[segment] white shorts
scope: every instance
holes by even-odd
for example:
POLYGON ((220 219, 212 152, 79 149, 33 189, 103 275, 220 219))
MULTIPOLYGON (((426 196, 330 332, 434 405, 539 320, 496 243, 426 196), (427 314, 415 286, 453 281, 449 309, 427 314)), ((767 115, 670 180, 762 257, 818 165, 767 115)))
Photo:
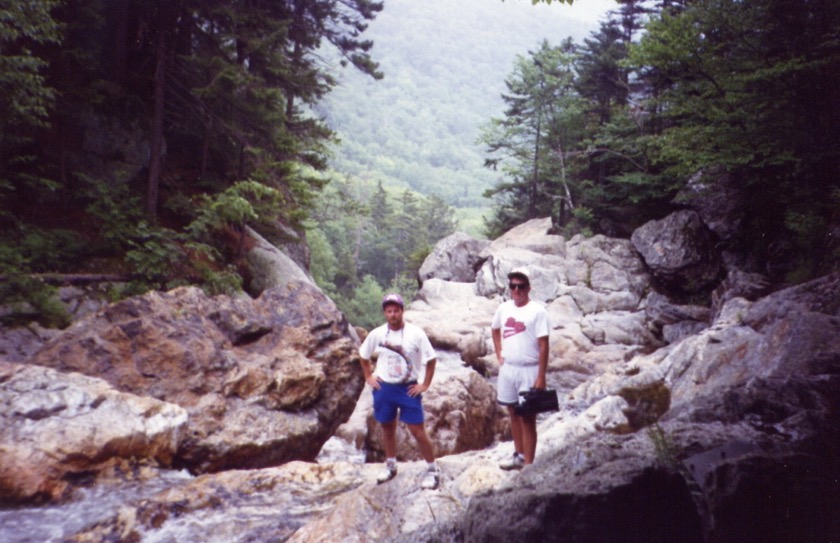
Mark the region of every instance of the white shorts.
POLYGON ((519 392, 528 390, 534 385, 539 374, 539 365, 537 364, 522 366, 510 364, 502 364, 499 371, 497 382, 497 402, 501 405, 517 405, 520 399, 519 392))

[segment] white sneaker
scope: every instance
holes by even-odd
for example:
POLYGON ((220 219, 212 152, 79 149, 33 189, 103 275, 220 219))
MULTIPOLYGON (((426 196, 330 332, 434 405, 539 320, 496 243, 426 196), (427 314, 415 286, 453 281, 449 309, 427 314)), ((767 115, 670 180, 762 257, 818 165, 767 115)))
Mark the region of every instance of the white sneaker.
POLYGON ((437 488, 439 484, 439 470, 435 468, 428 470, 421 483, 421 488, 431 490, 433 490, 437 488))
POLYGON ((397 468, 396 464, 390 464, 386 463, 384 468, 378 475, 376 480, 378 485, 389 481, 394 478, 397 474, 397 468))
POLYGON ((500 462, 499 467, 504 470, 515 470, 522 469, 525 464, 524 457, 518 453, 514 452, 510 458, 500 462))

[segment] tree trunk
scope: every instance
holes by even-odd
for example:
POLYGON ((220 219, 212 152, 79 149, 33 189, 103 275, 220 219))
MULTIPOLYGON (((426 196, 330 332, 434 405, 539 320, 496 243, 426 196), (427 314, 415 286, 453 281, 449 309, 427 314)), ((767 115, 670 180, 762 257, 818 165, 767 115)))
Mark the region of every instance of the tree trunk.
POLYGON ((200 178, 202 181, 206 180, 209 150, 211 134, 211 121, 209 118, 205 121, 203 138, 200 171, 200 178))
POLYGON ((533 165, 533 177, 530 189, 530 197, 528 219, 535 218, 536 214, 536 206, 538 194, 539 164, 540 143, 541 129, 541 108, 538 113, 536 136, 533 165))
MULTIPOLYGON (((304 2, 295 1, 294 16, 294 21, 290 37, 294 44, 293 50, 290 61, 294 71, 297 72, 302 61, 302 56, 303 52, 300 39, 298 35, 304 33, 306 7, 304 2)), ((291 85, 287 85, 285 89, 286 93, 286 104, 285 113, 287 124, 293 117, 296 92, 291 85)))
POLYGON ((574 206, 571 193, 567 181, 566 171, 565 156, 563 150, 562 145, 558 145, 558 156, 560 161, 561 171, 561 183, 564 191, 565 197, 565 201, 568 205, 568 210, 573 210, 574 206))
POLYGON ((165 104, 166 56, 165 8, 163 7, 159 16, 160 21, 155 54, 156 66, 154 77, 154 101, 151 144, 147 188, 146 213, 151 218, 156 218, 162 161, 164 108, 165 104))
MULTIPOLYGON (((39 280, 45 283, 59 285, 78 285, 103 282, 127 282, 131 280, 131 276, 116 274, 69 274, 46 273, 42 274, 31 274, 26 276, 30 278, 39 280)), ((5 281, 9 279, 7 276, 0 276, 0 281, 5 281)))
POLYGON ((116 0, 114 7, 115 15, 114 69, 113 77, 115 82, 121 85, 125 84, 127 71, 128 53, 129 11, 128 0, 116 0))

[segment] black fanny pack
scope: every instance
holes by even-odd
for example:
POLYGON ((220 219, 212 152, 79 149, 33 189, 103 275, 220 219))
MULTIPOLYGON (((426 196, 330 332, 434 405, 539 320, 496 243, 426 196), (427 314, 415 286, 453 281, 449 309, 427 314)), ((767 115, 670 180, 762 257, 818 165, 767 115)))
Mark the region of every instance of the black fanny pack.
POLYGON ((559 406, 557 394, 554 389, 536 389, 532 388, 527 391, 523 391, 518 394, 523 397, 518 405, 514 406, 514 412, 519 416, 559 410, 559 406))

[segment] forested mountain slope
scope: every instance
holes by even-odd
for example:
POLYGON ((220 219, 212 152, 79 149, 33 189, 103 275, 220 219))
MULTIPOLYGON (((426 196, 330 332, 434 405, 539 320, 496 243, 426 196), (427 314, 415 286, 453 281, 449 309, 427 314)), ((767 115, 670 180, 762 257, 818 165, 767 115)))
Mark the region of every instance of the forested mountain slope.
POLYGON ((518 56, 538 47, 542 39, 556 45, 569 36, 578 42, 597 27, 598 14, 615 4, 609 0, 582 0, 573 4, 534 5, 523 0, 426 0, 386 0, 384 9, 365 33, 374 43, 373 54, 385 76, 377 82, 347 69, 339 72, 339 85, 325 100, 320 110, 341 139, 331 165, 340 172, 364 177, 427 194, 437 194, 454 207, 487 207, 490 202, 481 195, 499 176, 483 167, 484 151, 478 140, 480 126, 501 113, 504 81, 518 56))

